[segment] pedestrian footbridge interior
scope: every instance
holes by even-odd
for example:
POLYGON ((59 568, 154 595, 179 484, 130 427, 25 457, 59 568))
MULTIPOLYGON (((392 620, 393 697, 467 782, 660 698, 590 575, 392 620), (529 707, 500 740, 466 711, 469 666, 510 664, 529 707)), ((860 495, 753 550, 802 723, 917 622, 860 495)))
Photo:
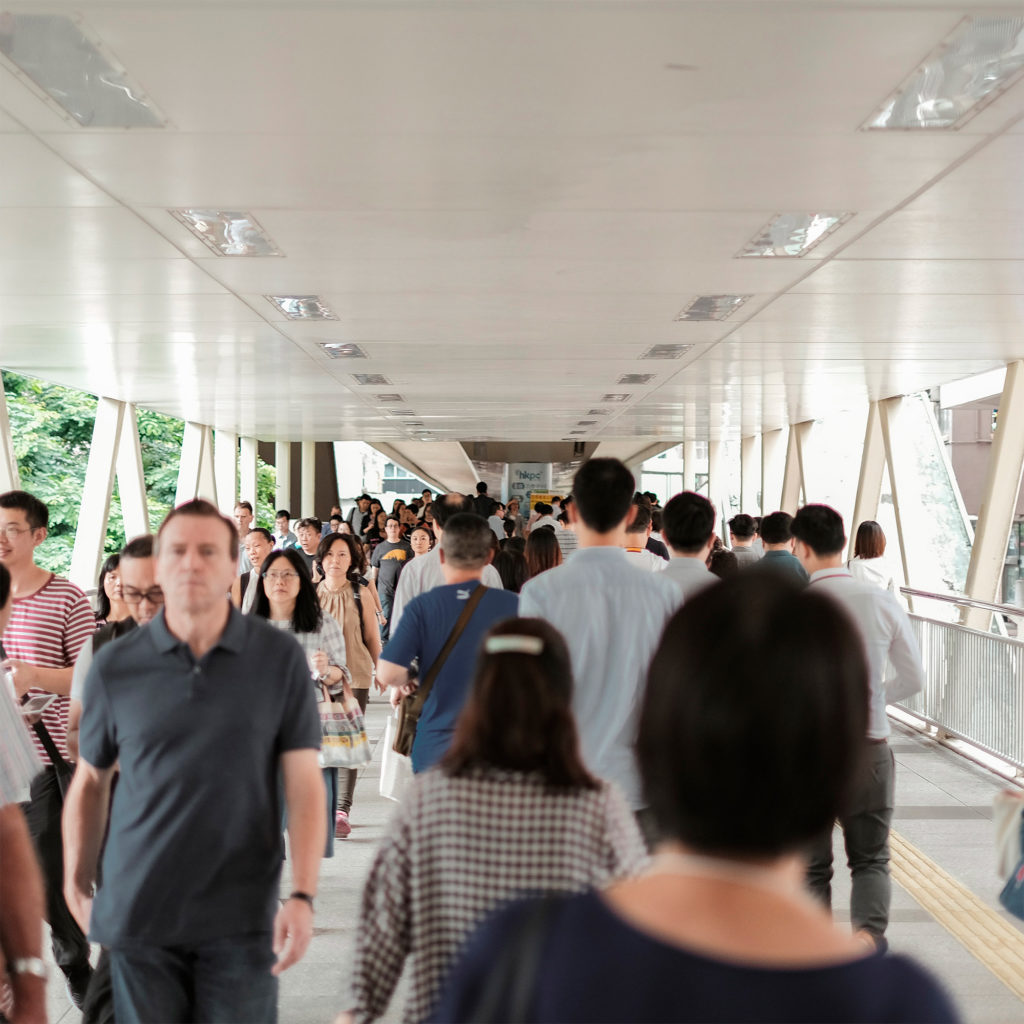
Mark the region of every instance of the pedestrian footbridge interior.
MULTIPOLYGON (((480 478, 518 461, 560 465, 566 472, 595 453, 632 465, 681 445, 684 487, 701 487, 725 517, 828 501, 847 522, 883 520, 897 553, 930 687, 899 713, 894 944, 930 963, 954 993, 967 1020, 1006 1021, 1024 1017, 1024 937, 997 905, 990 837, 991 797, 1024 770, 1020 643, 1003 574, 1024 466, 1024 18, 1018 4, 908 0, 678 0, 678 2, 341 2, 341 0, 14 0, 0 12, 0 369, 80 389, 97 399, 71 578, 94 586, 116 479, 127 534, 150 529, 136 412, 153 409, 185 422, 177 497, 204 495, 228 509, 255 493, 258 452, 277 469, 276 503, 301 515, 323 513, 367 443, 439 490, 470 490, 480 478), (979 507, 968 509, 943 442, 943 418, 959 408, 990 410, 992 427, 976 456, 979 507), (951 737, 989 765, 996 758, 1009 782, 938 741, 951 737)), ((313 955, 285 982, 284 1020, 327 1019, 334 984, 327 968, 345 948, 348 915, 388 808, 383 800, 325 871, 341 924, 316 936, 313 955)), ((0 390, 0 490, 19 485, 17 440, 0 390)), ((74 1013, 53 992, 52 1019, 74 1013)))

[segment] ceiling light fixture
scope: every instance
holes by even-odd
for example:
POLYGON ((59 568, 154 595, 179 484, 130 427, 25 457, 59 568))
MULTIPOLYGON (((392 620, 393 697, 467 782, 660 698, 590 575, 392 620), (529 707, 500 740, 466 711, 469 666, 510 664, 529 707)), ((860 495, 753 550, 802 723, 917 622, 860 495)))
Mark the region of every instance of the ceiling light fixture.
POLYGON ((686 352, 690 350, 693 346, 689 344, 659 344, 651 347, 639 358, 644 359, 675 359, 679 358, 686 352))
POLYGON ((45 99, 57 106, 83 127, 110 128, 166 127, 167 120, 99 40, 86 30, 80 19, 54 14, 18 14, 6 11, 2 13, 3 29, 0 33, 0 54, 12 67, 16 76, 29 79, 45 99))
POLYGON ((336 321, 340 318, 335 314, 315 295, 269 296, 264 296, 290 320, 331 320, 336 321))
POLYGON ((588 416, 601 416, 608 415, 609 410, 603 409, 590 409, 587 413, 588 416))
POLYGON ((601 401, 612 403, 620 403, 627 402, 632 396, 629 394, 623 394, 606 394, 601 397, 601 401))
POLYGON ((650 383, 654 378, 656 374, 625 374, 618 377, 617 384, 622 385, 642 385, 650 383))
POLYGON ((913 129, 946 129, 959 127, 1012 86, 1024 70, 1024 17, 967 17, 941 42, 862 126, 862 130, 913 129))
POLYGON ((378 402, 385 403, 403 402, 404 400, 400 394, 394 393, 382 393, 375 396, 378 402))
POLYGON ((167 211, 177 220, 182 223, 216 254, 221 256, 280 257, 284 255, 251 214, 243 211, 225 211, 194 209, 180 209, 167 211))
POLYGON ((358 345, 351 343, 323 342, 317 342, 318 346, 331 358, 336 359, 349 359, 353 358, 366 359, 366 354, 358 345))
POLYGON ((720 321, 725 319, 751 297, 750 295, 707 295, 695 297, 675 318, 676 321, 720 321))
POLYGON ((373 386, 385 386, 391 383, 385 376, 378 374, 353 374, 352 376, 356 383, 362 386, 368 385, 373 386))
POLYGON ((761 257, 784 258, 800 258, 851 218, 851 213, 786 213, 777 215, 754 236, 737 254, 737 258, 761 257))

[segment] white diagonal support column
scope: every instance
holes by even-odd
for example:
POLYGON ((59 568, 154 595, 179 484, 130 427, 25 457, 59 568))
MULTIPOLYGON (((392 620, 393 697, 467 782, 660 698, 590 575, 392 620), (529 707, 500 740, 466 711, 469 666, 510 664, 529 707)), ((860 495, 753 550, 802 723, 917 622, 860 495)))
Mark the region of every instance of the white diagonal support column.
POLYGON ((807 489, 804 468, 804 452, 814 421, 804 421, 790 426, 780 505, 782 510, 794 516, 802 502, 807 500, 807 489))
POLYGON ((903 396, 896 396, 877 403, 881 431, 886 462, 888 466, 893 505, 897 531, 897 538, 905 580, 908 587, 913 585, 910 570, 900 500, 900 474, 897 469, 897 460, 894 456, 893 438, 897 428, 904 401, 903 396))
POLYGON ((781 428, 762 433, 761 464, 761 494, 763 514, 768 514, 779 509, 781 500, 785 455, 784 432, 781 428))
MULTIPOLYGON (((243 436, 240 441, 239 469, 240 491, 240 496, 251 503, 257 520, 253 525, 258 525, 258 508, 257 485, 258 463, 258 445, 256 439, 243 436)), ((270 510, 268 519, 272 521, 274 510, 270 510)))
POLYGON ((126 403, 122 420, 117 452, 116 468, 118 489, 126 541, 151 532, 136 409, 134 405, 126 403))
POLYGON ((848 526, 849 543, 848 558, 853 557, 857 529, 862 522, 877 519, 884 470, 886 460, 878 402, 870 402, 868 410, 863 449, 853 516, 848 526))
POLYGON ((202 497, 216 504, 216 485, 213 461, 212 431, 209 426, 187 421, 184 426, 183 443, 175 501, 176 506, 198 497, 202 497))
POLYGON ((94 588, 102 560, 116 469, 118 446, 126 403, 100 397, 98 402, 76 533, 69 578, 83 589, 94 588))
POLYGON ((759 454, 760 445, 758 436, 752 435, 741 439, 741 492, 740 507, 743 512, 752 515, 760 515, 762 510, 761 497, 759 454))
POLYGON ((316 515, 315 504, 315 484, 316 454, 314 441, 303 441, 301 451, 301 485, 300 508, 302 517, 312 517, 316 515))
MULTIPOLYGON (((986 479, 985 489, 978 518, 965 587, 967 596, 982 601, 995 603, 999 595, 999 586, 1017 499, 1024 471, 1024 362, 1016 361, 1008 366, 998 410, 998 417, 986 479)), ((988 630, 990 614, 976 609, 968 609, 965 623, 972 628, 988 630)))
POLYGON ((13 438, 8 413, 5 393, 3 389, 2 376, 0 376, 0 493, 20 489, 20 477, 13 444, 13 438))
POLYGON ((234 432, 217 429, 214 433, 214 460, 218 506, 223 514, 231 516, 239 496, 238 483, 238 435, 234 432))
POLYGON ((276 493, 276 509, 286 509, 292 512, 291 477, 291 442, 276 442, 275 447, 276 493))
POLYGON ((728 544, 728 533, 725 521, 728 508, 726 497, 727 484, 724 469, 724 443, 720 440, 710 440, 708 444, 708 488, 707 497, 715 509, 719 535, 728 544))
POLYGON ((683 468, 684 482, 683 487, 685 491, 696 491, 696 482, 697 446, 696 441, 690 440, 686 440, 683 446, 683 468))

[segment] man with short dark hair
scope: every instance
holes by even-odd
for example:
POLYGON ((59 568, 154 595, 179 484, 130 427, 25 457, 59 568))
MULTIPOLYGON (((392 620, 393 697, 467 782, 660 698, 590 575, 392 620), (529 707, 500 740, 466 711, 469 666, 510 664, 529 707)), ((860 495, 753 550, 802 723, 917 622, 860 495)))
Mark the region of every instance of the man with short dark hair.
POLYGON ((385 540, 378 544, 374 550, 370 560, 370 568, 371 578, 376 585, 380 599, 384 622, 381 628, 381 640, 386 643, 390 635, 392 609, 396 589, 402 573, 414 556, 411 546, 401 535, 401 524, 398 516, 388 515, 385 524, 385 540))
POLYGON ((64 761, 69 759, 66 741, 69 700, 74 661, 95 629, 95 621, 84 593, 74 584, 39 567, 34 560, 35 551, 47 538, 49 514, 46 504, 25 491, 13 491, 0 495, 0 559, 11 574, 13 607, 2 640, 7 659, 2 665, 10 671, 18 698, 51 693, 59 695, 43 712, 41 723, 60 757, 56 765, 36 732, 32 737, 45 769, 32 782, 30 800, 25 806, 26 819, 42 867, 54 957, 66 979, 70 996, 78 1009, 82 1007, 91 974, 88 943, 64 900, 61 819, 64 761))
POLYGON ((327 519, 322 523, 321 532, 321 537, 325 537, 332 532, 337 532, 335 521, 339 524, 343 521, 340 504, 336 503, 331 506, 330 514, 327 519))
POLYGON ((760 534, 765 553, 756 564, 758 568, 782 573, 801 585, 806 584, 809 576, 793 552, 795 541, 791 532, 793 517, 781 510, 763 518, 760 525, 760 534))
POLYGON ((629 565, 623 543, 637 508, 632 502, 635 486, 633 474, 618 459, 594 458, 584 463, 575 476, 569 513, 580 545, 570 560, 528 581, 521 590, 520 615, 542 617, 562 632, 569 648, 575 681, 573 704, 583 758, 594 775, 614 781, 621 787, 634 810, 642 810, 643 802, 633 747, 647 669, 666 622, 679 605, 678 591, 659 573, 637 572, 629 565))
POLYGON ((649 572, 660 572, 667 568, 668 562, 647 549, 646 544, 652 529, 652 519, 650 510, 645 504, 635 505, 635 514, 626 529, 624 547, 628 558, 636 567, 649 572))
POLYGON ((355 536, 361 537, 370 524, 369 522, 370 516, 369 510, 372 499, 370 495, 364 492, 356 500, 356 505, 349 511, 348 521, 355 536))
MULTIPOLYGON (((431 551, 410 561, 402 571, 395 593, 390 620, 390 632, 393 636, 405 607, 413 598, 445 583, 441 559, 440 544, 436 544, 431 551)), ((456 491, 438 496, 432 504, 432 527, 435 538, 440 542, 446 522, 455 514, 472 512, 471 500, 466 496, 456 491)), ((482 570, 482 582, 490 589, 502 589, 501 578, 488 559, 482 570)))
POLYGON ((298 540, 295 534, 291 531, 290 526, 291 515, 289 510, 281 509, 276 512, 275 519, 275 528, 272 535, 275 550, 281 550, 291 547, 298 546, 298 540))
POLYGON ((665 577, 673 582, 681 592, 684 599, 691 597, 716 581, 717 577, 707 569, 707 561, 715 541, 714 529, 716 516, 714 507, 708 499, 693 492, 681 492, 668 501, 662 513, 663 535, 671 553, 671 559, 665 571, 665 577))
POLYGON ((239 575, 252 569, 252 565, 244 548, 244 541, 251 529, 254 518, 254 512, 252 504, 245 500, 241 500, 234 506, 233 517, 235 521, 240 545, 239 552, 238 571, 239 575))
POLYGON ((231 523, 206 501, 192 501, 173 510, 158 533, 156 579, 166 603, 152 621, 98 652, 86 679, 80 740, 81 757, 65 805, 66 896, 91 938, 109 948, 116 1018, 120 1022, 206 1020, 276 1021, 277 975, 303 956, 311 937, 317 874, 325 840, 325 793, 319 761, 320 729, 309 667, 300 646, 257 616, 240 614, 225 597, 236 567, 237 535, 231 523), (282 792, 288 813, 289 855, 295 892, 280 906, 282 792), (92 896, 115 764, 121 769, 103 860, 104 885, 92 896))
POLYGON ((488 485, 483 481, 479 481, 476 486, 476 496, 473 500, 473 511, 484 519, 488 519, 492 513, 496 503, 488 494, 488 485))
MULTIPOLYGON (((444 584, 412 599, 378 662, 377 677, 381 683, 410 693, 408 668, 415 658, 420 660, 419 680, 425 679, 479 585, 485 568, 491 568, 492 533, 485 520, 473 513, 456 513, 447 520, 438 545, 444 584)), ((425 771, 437 763, 449 747, 456 723, 469 692, 481 641, 488 629, 498 621, 516 616, 519 599, 516 594, 488 587, 436 678, 422 710, 411 755, 413 772, 425 771)))
POLYGON ((731 549, 736 557, 739 567, 743 569, 755 564, 759 559, 759 555, 754 546, 754 542, 756 531, 754 520, 751 516, 741 513, 733 517, 728 522, 731 549))
MULTIPOLYGON (((920 653, 907 615, 894 596, 872 584, 855 579, 843 565, 846 539, 841 515, 826 505, 809 505, 800 509, 791 524, 796 555, 810 576, 810 587, 823 590, 843 607, 858 628, 864 643, 869 671, 869 716, 863 772, 846 813, 840 818, 852 880, 850 917, 855 931, 874 949, 885 951, 891 897, 889 835, 894 803, 894 759, 888 744, 890 728, 885 706, 919 692, 926 683, 920 653), (890 679, 885 678, 887 663, 894 672, 890 679)), ((832 828, 812 844, 807 878, 812 892, 830 908, 833 853, 832 828)))
POLYGON ((310 573, 311 578, 313 577, 314 557, 317 551, 321 537, 322 527, 321 521, 315 517, 304 517, 296 523, 295 531, 298 539, 298 546, 296 550, 302 558, 310 573))

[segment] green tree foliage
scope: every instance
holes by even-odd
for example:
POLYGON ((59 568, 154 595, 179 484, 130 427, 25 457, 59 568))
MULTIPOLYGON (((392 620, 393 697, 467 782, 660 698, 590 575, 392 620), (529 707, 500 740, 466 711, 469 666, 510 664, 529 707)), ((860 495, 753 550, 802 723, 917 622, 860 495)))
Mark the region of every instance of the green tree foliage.
MULTIPOLYGON (((2 383, 6 396, 22 486, 49 505, 50 523, 48 539, 37 551, 38 564, 51 571, 66 574, 70 567, 98 399, 81 391, 3 370, 2 383)), ((174 503, 184 430, 183 421, 139 407, 137 418, 151 529, 155 532, 174 503)), ((260 525, 272 525, 276 483, 276 469, 259 459, 257 483, 257 519, 260 525)), ((104 550, 107 554, 119 551, 125 541, 119 496, 115 484, 104 550)))

